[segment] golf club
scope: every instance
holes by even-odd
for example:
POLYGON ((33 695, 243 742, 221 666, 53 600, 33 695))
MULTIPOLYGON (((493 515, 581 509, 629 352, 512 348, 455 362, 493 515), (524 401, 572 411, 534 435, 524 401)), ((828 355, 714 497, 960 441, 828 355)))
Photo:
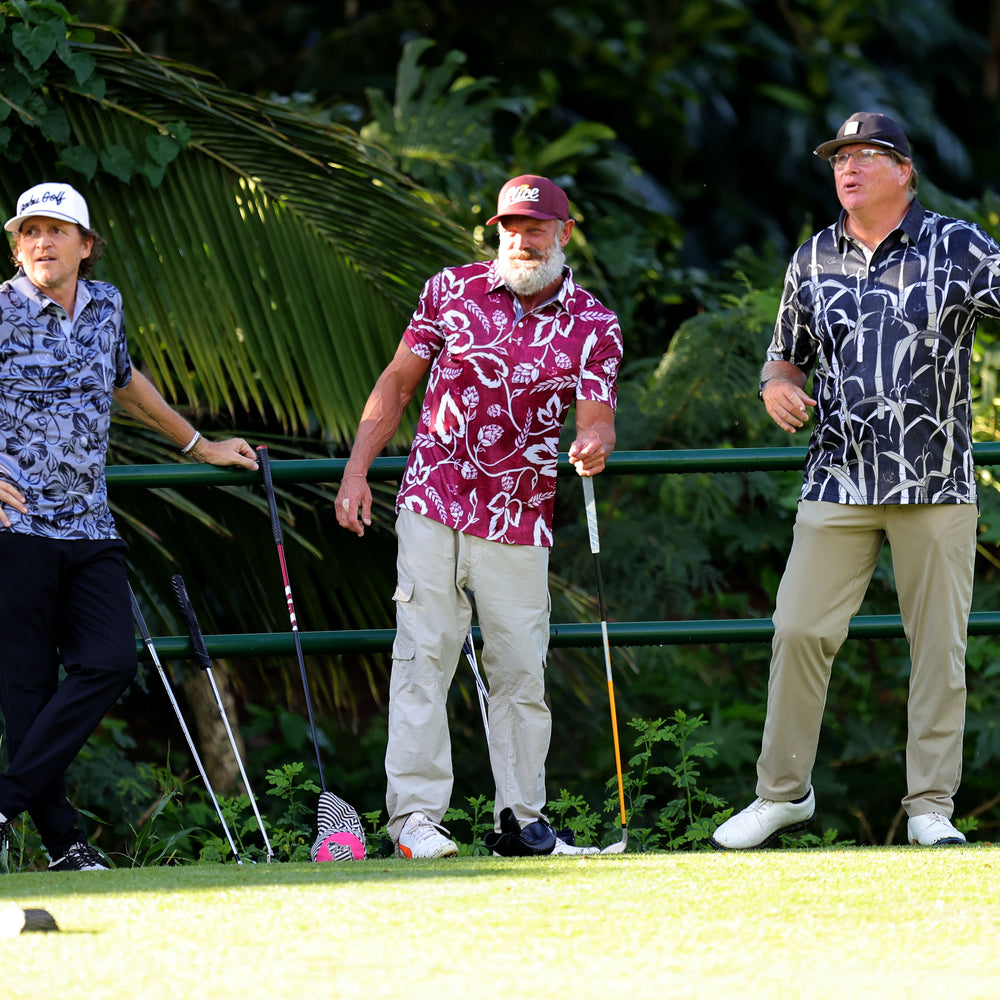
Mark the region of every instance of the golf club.
POLYGON ((130 587, 130 594, 133 617, 139 630, 142 639, 159 674, 200 775, 210 796, 237 864, 243 864, 213 789, 177 702, 171 685, 160 660, 134 594, 130 587))
POLYGON ((277 549, 289 615, 321 787, 317 812, 318 835, 310 851, 313 862, 349 860, 359 860, 365 857, 366 843, 360 816, 354 808, 334 793, 327 790, 306 670, 284 552, 282 532, 273 485, 267 445, 259 445, 256 450, 268 505, 273 538, 277 549))
POLYGON ((625 801, 615 699, 602 579, 599 556, 600 545, 593 482, 592 477, 584 476, 582 480, 590 545, 594 560, 608 690, 611 716, 622 831, 621 841, 604 848, 601 853, 608 854, 617 854, 625 851, 628 837, 625 801))
POLYGON ((184 619, 196 658, 208 677, 220 715, 224 725, 242 780, 259 827, 266 850, 266 862, 271 862, 274 858, 274 854, 233 733, 213 671, 211 658, 208 653, 203 634, 192 605, 182 576, 178 574, 171 577, 171 583, 181 612, 184 619))
POLYGON ((482 716, 485 734, 488 742, 490 736, 487 710, 489 698, 487 690, 479 670, 474 647, 471 625, 468 634, 463 644, 462 650, 468 661, 475 677, 478 698, 482 716))
POLYGON ((284 552, 282 531, 273 487, 267 445, 260 445, 256 449, 268 505, 272 532, 277 549, 284 589, 301 679, 318 772, 322 791, 326 792, 326 785, 305 664, 284 552))

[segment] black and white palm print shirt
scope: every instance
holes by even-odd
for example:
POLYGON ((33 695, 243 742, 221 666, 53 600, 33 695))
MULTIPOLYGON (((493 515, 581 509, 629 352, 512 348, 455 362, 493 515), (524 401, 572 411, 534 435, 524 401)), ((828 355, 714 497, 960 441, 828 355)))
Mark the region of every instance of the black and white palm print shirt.
POLYGON ((1000 317, 1000 246, 977 225, 926 211, 915 200, 901 223, 870 255, 843 231, 844 217, 803 244, 790 261, 768 359, 791 362, 813 376, 812 396, 817 400, 801 499, 856 504, 977 503, 972 456, 970 363, 976 326, 982 317, 1000 317))

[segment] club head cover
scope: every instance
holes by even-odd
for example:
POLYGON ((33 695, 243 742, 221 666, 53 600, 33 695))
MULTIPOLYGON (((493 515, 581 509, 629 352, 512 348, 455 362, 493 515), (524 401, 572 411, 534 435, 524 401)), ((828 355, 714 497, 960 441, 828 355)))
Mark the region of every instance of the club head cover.
POLYGON ((348 803, 330 791, 320 793, 318 809, 318 835, 311 849, 311 858, 315 862, 363 860, 366 855, 366 840, 359 815, 348 803))
POLYGON ((513 814, 512 809, 506 808, 500 814, 501 832, 492 831, 485 836, 484 841, 487 848, 494 854, 510 857, 521 856, 536 856, 552 854, 557 839, 555 830, 545 820, 536 820, 522 829, 513 814))

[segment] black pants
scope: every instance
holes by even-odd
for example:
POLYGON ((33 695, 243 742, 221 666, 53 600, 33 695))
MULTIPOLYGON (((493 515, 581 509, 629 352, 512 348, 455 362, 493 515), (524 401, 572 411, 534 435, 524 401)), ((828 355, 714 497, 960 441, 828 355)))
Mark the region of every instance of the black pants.
POLYGON ((110 707, 114 705, 136 675, 137 659, 124 557, 127 547, 123 541, 51 540, 2 530, 0 534, 0 704, 6 724, 7 769, 0 777, 0 812, 11 820, 27 809, 51 857, 57 858, 84 835, 77 825, 77 814, 66 798, 66 771, 110 707), (60 662, 67 674, 59 684, 60 662))

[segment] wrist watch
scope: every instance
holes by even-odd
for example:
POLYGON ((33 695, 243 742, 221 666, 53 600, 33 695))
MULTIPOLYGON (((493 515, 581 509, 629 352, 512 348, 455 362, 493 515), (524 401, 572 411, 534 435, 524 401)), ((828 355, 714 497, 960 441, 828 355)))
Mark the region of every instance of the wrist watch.
POLYGON ((772 380, 769 379, 759 381, 758 396, 759 400, 763 401, 763 391, 766 385, 772 380))

